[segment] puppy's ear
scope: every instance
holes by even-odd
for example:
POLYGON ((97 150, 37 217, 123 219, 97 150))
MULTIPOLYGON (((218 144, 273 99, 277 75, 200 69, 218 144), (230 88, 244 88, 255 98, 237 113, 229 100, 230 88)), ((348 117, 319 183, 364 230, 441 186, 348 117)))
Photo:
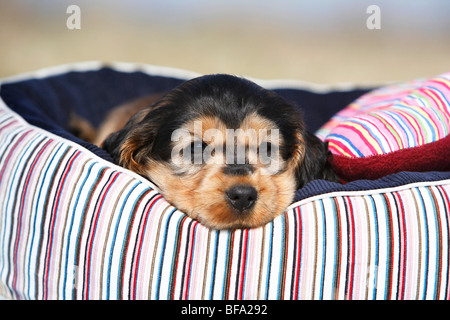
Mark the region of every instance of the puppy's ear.
POLYGON ((129 169, 140 174, 145 174, 145 170, 147 163, 149 150, 152 150, 153 144, 157 131, 157 124, 153 121, 140 121, 143 119, 143 115, 139 112, 133 116, 122 129, 108 136, 108 138, 103 142, 102 146, 112 157, 114 163, 129 169))
POLYGON ((332 167, 329 161, 332 156, 328 150, 327 145, 314 135, 307 131, 303 136, 304 147, 303 150, 303 157, 298 157, 301 159, 297 162, 296 173, 297 187, 300 188, 302 187, 312 180, 321 179, 338 182, 339 180, 332 167))

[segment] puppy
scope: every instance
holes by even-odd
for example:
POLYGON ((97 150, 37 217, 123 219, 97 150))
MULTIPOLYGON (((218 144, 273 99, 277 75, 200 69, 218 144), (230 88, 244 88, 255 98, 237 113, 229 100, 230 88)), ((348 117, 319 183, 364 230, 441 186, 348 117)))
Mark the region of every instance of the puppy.
MULTIPOLYGON (((295 191, 314 179, 338 180, 329 163, 327 146, 307 130, 298 110, 274 92, 265 89, 246 79, 228 75, 207 75, 187 81, 170 91, 154 103, 137 111, 121 129, 111 134, 103 142, 97 141, 112 157, 115 163, 136 172, 154 182, 168 201, 194 219, 209 227, 218 229, 249 228, 262 226, 284 212, 293 200, 295 191)), ((99 136, 106 136, 103 131, 99 136)))

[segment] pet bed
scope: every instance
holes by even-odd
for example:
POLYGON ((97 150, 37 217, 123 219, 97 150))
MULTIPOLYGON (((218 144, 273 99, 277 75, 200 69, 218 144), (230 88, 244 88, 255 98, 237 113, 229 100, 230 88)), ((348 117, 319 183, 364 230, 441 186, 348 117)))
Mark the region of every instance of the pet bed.
MULTIPOLYGON (((137 96, 168 90, 197 74, 181 70, 144 65, 117 63, 106 65, 96 62, 65 65, 3 80, 0 91, 0 297, 17 299, 449 299, 449 251, 450 169, 444 160, 446 137, 444 128, 433 139, 406 146, 407 151, 441 152, 430 154, 425 169, 415 164, 412 171, 393 164, 386 170, 371 171, 367 159, 378 159, 376 163, 392 164, 396 157, 407 163, 414 162, 399 150, 387 149, 378 154, 350 154, 341 144, 346 134, 339 125, 345 123, 344 129, 369 105, 379 106, 383 92, 369 93, 369 89, 350 86, 325 87, 294 81, 255 81, 261 85, 274 90, 303 109, 308 127, 332 145, 336 166, 345 177, 347 183, 341 184, 318 180, 310 183, 296 193, 295 201, 284 214, 261 228, 217 231, 207 228, 167 203, 150 182, 127 170, 112 164, 106 152, 73 136, 68 126, 70 113, 75 112, 97 125, 108 109, 137 96)), ((448 95, 435 92, 440 104, 434 118, 447 122, 448 95)), ((355 130, 349 135, 369 137, 355 130)))

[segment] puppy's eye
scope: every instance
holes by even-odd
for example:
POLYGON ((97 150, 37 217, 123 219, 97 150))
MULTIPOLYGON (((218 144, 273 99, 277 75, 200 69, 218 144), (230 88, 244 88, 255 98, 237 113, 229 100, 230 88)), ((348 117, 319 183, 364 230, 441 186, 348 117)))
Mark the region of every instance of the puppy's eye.
POLYGON ((273 152, 275 151, 272 144, 269 142, 262 142, 259 146, 258 150, 260 154, 262 154, 268 157, 271 157, 273 152))
POLYGON ((196 152, 203 152, 207 145, 202 141, 193 141, 191 145, 191 151, 195 153, 196 152))
POLYGON ((198 140, 197 140, 191 143, 191 159, 192 163, 196 164, 200 164, 203 163, 203 152, 207 145, 207 144, 202 141, 198 140))

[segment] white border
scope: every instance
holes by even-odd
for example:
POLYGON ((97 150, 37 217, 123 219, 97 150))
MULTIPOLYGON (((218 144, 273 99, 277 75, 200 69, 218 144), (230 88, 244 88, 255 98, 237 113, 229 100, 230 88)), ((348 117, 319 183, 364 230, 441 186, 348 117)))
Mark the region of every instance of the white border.
POLYGON ((346 191, 335 191, 314 196, 303 199, 293 203, 285 210, 290 210, 301 205, 318 200, 321 200, 325 198, 329 198, 347 196, 362 196, 379 194, 396 192, 410 189, 418 187, 427 187, 441 185, 446 185, 450 184, 450 179, 443 179, 445 180, 430 181, 426 181, 414 182, 398 186, 385 188, 373 189, 366 190, 346 191))
MULTIPOLYGON (((62 74, 73 71, 79 72, 94 71, 98 70, 104 67, 109 67, 115 70, 123 72, 143 72, 150 75, 154 75, 184 79, 186 80, 203 75, 196 72, 181 69, 162 66, 157 66, 149 64, 126 62, 115 62, 85 61, 59 65, 45 68, 0 79, 0 84, 21 81, 29 79, 39 79, 62 74)), ((358 84, 346 82, 333 84, 333 85, 320 84, 298 80, 290 79, 277 79, 267 80, 249 77, 242 75, 237 75, 252 81, 265 88, 270 89, 303 89, 318 93, 324 93, 334 91, 346 91, 354 89, 368 89, 388 84, 390 82, 378 83, 372 83, 358 84)))

